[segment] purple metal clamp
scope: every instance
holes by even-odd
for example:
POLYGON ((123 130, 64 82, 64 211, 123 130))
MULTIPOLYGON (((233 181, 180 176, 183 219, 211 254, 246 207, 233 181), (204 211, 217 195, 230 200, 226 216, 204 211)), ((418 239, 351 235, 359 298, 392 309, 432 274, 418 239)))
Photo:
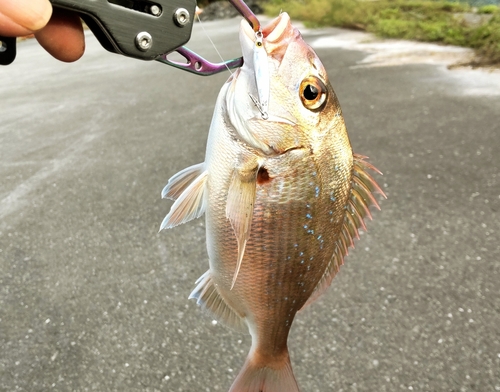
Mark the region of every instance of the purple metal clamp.
MULTIPOLYGON (((229 68, 230 69, 241 67, 243 63, 243 59, 242 57, 219 63, 212 63, 187 48, 183 46, 174 50, 187 60, 185 62, 181 62, 170 60, 168 58, 169 53, 159 56, 156 60, 174 67, 199 75, 207 76, 222 72, 229 68)), ((260 23, 255 15, 243 0, 228 0, 249 23, 256 32, 260 30, 260 23)))

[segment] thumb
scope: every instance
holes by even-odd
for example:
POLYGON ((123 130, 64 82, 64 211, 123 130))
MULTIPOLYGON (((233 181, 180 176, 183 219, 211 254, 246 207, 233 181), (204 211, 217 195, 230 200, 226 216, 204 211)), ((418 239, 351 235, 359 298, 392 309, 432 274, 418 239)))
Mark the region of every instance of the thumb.
POLYGON ((0 12, 9 18, 15 23, 31 31, 37 31, 46 25, 49 20, 52 13, 52 8, 51 3, 47 0, 1 0, 0 12))

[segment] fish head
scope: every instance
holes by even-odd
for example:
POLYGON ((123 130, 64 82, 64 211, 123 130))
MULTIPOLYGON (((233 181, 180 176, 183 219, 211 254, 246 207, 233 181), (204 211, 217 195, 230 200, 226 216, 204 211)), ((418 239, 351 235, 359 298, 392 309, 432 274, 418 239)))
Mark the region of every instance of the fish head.
POLYGON ((298 29, 293 26, 287 13, 283 12, 259 32, 255 32, 244 19, 240 28, 240 42, 243 54, 244 64, 230 79, 226 97, 227 114, 237 137, 249 146, 266 156, 282 154, 291 150, 301 148, 313 150, 327 133, 336 128, 334 122, 339 121, 344 124, 339 103, 331 86, 325 69, 316 53, 303 39, 298 29))

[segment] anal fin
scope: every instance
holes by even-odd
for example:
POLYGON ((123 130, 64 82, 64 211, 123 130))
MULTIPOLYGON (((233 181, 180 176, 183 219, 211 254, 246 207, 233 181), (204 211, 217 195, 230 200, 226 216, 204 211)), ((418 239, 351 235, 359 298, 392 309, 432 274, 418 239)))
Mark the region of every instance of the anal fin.
POLYGON ((245 332, 249 332, 243 317, 237 314, 235 310, 227 304, 220 294, 211 277, 210 270, 207 270, 196 282, 197 285, 188 298, 197 300, 197 304, 207 311, 220 322, 238 331, 245 332))

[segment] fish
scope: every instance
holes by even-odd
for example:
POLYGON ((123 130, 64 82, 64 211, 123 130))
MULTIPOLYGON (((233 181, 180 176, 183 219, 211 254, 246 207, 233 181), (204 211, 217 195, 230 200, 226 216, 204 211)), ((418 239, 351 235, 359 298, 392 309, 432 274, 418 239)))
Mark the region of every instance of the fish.
POLYGON ((244 63, 223 85, 217 99, 207 141, 205 161, 189 167, 171 177, 162 192, 162 197, 175 200, 159 229, 168 229, 205 215, 209 268, 197 281, 189 297, 220 322, 239 331, 250 333, 252 342, 246 361, 230 388, 230 392, 297 392, 299 388, 292 369, 288 348, 288 336, 295 316, 324 293, 332 282, 361 229, 366 230, 365 219, 372 217, 370 207, 380 208, 375 194, 386 196, 373 177, 373 172, 382 174, 364 156, 353 153, 339 102, 320 59, 292 24, 288 14, 284 12, 256 33, 246 22, 242 21, 239 34, 244 63))

